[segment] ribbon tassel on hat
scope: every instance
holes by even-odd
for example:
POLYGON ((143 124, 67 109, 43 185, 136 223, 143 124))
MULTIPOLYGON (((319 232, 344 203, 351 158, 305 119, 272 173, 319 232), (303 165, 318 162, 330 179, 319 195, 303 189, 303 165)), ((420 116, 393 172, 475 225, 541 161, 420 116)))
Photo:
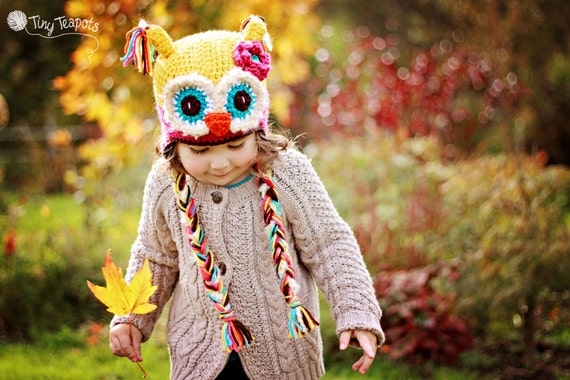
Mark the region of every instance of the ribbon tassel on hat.
POLYGON ((302 305, 299 298, 296 294, 299 286, 295 279, 295 271, 293 266, 292 259, 288 252, 285 229, 281 216, 281 209, 274 183, 269 176, 263 176, 259 178, 259 189, 263 198, 262 203, 265 222, 267 227, 274 264, 276 268, 278 276, 281 282, 281 290, 287 304, 290 308, 288 325, 289 329, 289 336, 294 338, 303 337, 320 324, 302 305))
POLYGON ((296 338, 303 337, 320 324, 315 320, 311 313, 302 306, 298 300, 297 302, 288 305, 292 308, 289 314, 289 320, 288 324, 289 330, 289 336, 296 338))
POLYGON ((145 75, 153 76, 153 66, 155 50, 154 46, 151 43, 147 35, 147 31, 150 27, 142 19, 138 26, 130 30, 127 34, 127 41, 124 48, 125 55, 121 58, 124 67, 125 66, 132 62, 138 71, 145 75))

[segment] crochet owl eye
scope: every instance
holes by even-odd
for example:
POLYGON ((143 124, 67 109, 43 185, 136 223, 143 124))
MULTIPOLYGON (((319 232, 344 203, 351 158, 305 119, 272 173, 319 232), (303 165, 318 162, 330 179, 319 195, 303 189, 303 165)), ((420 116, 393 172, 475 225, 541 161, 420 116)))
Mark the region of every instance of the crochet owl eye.
POLYGON ((193 74, 194 75, 180 76, 169 81, 165 86, 164 95, 165 95, 164 110, 162 114, 163 121, 171 131, 168 133, 180 134, 184 136, 191 136, 197 138, 209 133, 209 129, 205 121, 206 115, 213 111, 215 104, 215 88, 211 81, 206 78, 193 74))
POLYGON ((206 94, 202 91, 193 87, 187 87, 180 90, 175 96, 174 100, 178 115, 182 119, 192 124, 204 119, 205 115, 205 111, 209 106, 206 94))
POLYGON ((237 66, 250 73, 262 81, 267 78, 271 67, 270 63, 271 63, 270 55, 265 51, 261 42, 257 41, 239 41, 235 48, 233 58, 237 66))
POLYGON ((266 88, 262 82, 251 73, 236 67, 228 72, 222 79, 217 86, 217 100, 218 98, 224 111, 230 114, 232 119, 230 129, 232 133, 251 131, 260 127, 265 128, 269 103, 269 96, 266 88))
POLYGON ((227 96, 227 102, 225 106, 226 110, 231 114, 233 119, 243 119, 249 115, 255 107, 256 96, 250 86, 244 83, 240 83, 232 86, 227 96))

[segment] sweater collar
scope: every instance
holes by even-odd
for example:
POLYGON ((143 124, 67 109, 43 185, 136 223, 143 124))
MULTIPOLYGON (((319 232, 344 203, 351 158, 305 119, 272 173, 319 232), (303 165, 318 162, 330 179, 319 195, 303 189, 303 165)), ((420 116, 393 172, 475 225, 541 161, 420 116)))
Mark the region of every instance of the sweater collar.
POLYGON ((224 186, 228 189, 232 189, 240 186, 244 184, 253 178, 253 174, 249 174, 247 177, 240 181, 236 183, 226 186, 224 186))

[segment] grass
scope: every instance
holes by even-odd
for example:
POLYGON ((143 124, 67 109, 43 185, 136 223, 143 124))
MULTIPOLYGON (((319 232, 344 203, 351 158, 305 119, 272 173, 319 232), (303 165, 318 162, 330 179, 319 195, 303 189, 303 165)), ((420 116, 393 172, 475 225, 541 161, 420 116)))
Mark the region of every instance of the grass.
MULTIPOLYGON (((2 380, 18 380, 22 379, 33 380, 113 380, 142 378, 143 373, 138 366, 127 359, 113 356, 108 347, 108 326, 100 326, 93 333, 93 324, 87 324, 75 331, 65 327, 56 333, 40 335, 34 344, 0 344, 0 372, 2 380)), ((348 351, 342 352, 336 349, 338 343, 334 331, 334 326, 327 306, 322 300, 321 315, 321 323, 324 345, 329 348, 325 352, 326 373, 323 380, 373 379, 396 380, 419 380, 429 378, 437 380, 461 380, 480 379, 476 374, 454 368, 431 365, 423 368, 415 367, 402 362, 391 362, 385 354, 378 353, 376 360, 365 375, 354 372, 350 367, 360 353, 351 347, 348 351)), ((166 317, 164 313, 156 326, 150 340, 142 345, 142 355, 144 360, 141 364, 147 374, 147 379, 169 379, 169 360, 166 342, 166 317)))
MULTIPOLYGON (((89 380, 108 380, 141 378, 143 373, 136 365, 124 358, 114 357, 108 349, 106 342, 101 342, 93 346, 73 347, 57 347, 23 344, 4 345, 0 346, 0 371, 3 380, 74 380, 78 379, 89 380)), ((424 379, 425 377, 415 369, 404 364, 392 363, 385 358, 379 357, 366 375, 356 373, 350 369, 350 363, 337 364, 328 368, 323 380, 366 379, 424 379)), ((169 369, 168 353, 164 345, 151 342, 143 345, 143 367, 147 373, 147 379, 168 379, 169 369)), ((477 376, 447 368, 439 368, 431 374, 431 379, 459 379, 463 380, 476 379, 477 376)))
MULTIPOLYGON (((117 358, 112 356, 106 345, 102 343, 91 347, 71 348, 67 347, 50 349, 36 345, 9 345, 0 347, 0 372, 4 380, 30 379, 55 380, 79 379, 90 380, 132 379, 141 377, 142 373, 136 365, 123 358, 117 358)), ((149 373, 148 379, 167 379, 169 367, 168 356, 166 350, 160 347, 148 344, 144 346, 143 353, 145 360, 142 367, 149 373)))
MULTIPOLYGON (((107 345, 108 327, 104 327, 95 334, 89 332, 90 326, 86 326, 76 331, 64 328, 59 333, 42 335, 35 344, 0 344, 0 371, 3 380, 18 380, 22 379, 33 380, 110 380, 142 378, 143 373, 138 366, 127 359, 113 356, 107 345)), ((355 356, 355 349, 351 352, 335 353, 335 361, 327 360, 325 380, 375 379, 396 380, 418 380, 428 378, 439 380, 466 380, 480 378, 474 374, 452 368, 433 366, 429 368, 429 374, 419 368, 403 363, 392 363, 384 354, 379 354, 369 371, 364 376, 352 371, 351 366, 355 356)), ((147 379, 169 379, 169 359, 165 339, 166 319, 163 315, 150 340, 142 345, 142 353, 144 360, 141 364, 147 374, 147 379)), ((323 335, 330 331, 330 316, 326 307, 322 309, 323 335)))

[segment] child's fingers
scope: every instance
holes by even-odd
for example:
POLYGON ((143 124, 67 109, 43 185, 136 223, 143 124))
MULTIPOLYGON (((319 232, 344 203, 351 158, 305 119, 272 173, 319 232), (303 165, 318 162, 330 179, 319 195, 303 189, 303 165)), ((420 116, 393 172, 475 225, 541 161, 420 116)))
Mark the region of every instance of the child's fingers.
POLYGON ((377 336, 370 332, 363 330, 349 330, 341 333, 339 337, 340 343, 340 349, 343 350, 347 348, 351 338, 354 337, 358 342, 364 353, 359 359, 359 360, 352 365, 352 369, 359 372, 360 374, 364 374, 371 366, 375 357, 377 346, 377 336))
POLYGON ((110 337, 110 349, 114 355, 119 356, 129 357, 131 361, 135 362, 142 361, 140 346, 142 338, 141 332, 136 328, 132 328, 132 337, 131 334, 130 326, 126 325, 117 325, 111 330, 110 337))
POLYGON ((339 335, 340 347, 339 345, 340 350, 346 350, 349 344, 352 333, 352 331, 348 330, 350 331, 344 331, 339 335))
POLYGON ((115 334, 110 337, 110 348, 113 354, 119 356, 130 356, 134 351, 130 341, 130 337, 128 335, 120 334, 115 334))
POLYGON ((358 361, 353 364, 352 368, 354 371, 358 371, 361 374, 365 374, 372 364, 374 360, 370 358, 366 355, 362 355, 358 361))
POLYGON ((363 350, 368 358, 374 359, 376 353, 377 347, 377 339, 375 335, 367 331, 357 330, 355 334, 360 346, 363 350))
POLYGON ((131 341, 135 356, 130 356, 130 357, 132 361, 140 362, 142 361, 141 348, 142 333, 137 328, 133 329, 132 334, 131 341))
POLYGON ((119 356, 130 356, 134 350, 132 348, 129 341, 127 340, 121 339, 121 337, 116 336, 118 337, 113 337, 110 341, 110 347, 113 354, 119 356))

